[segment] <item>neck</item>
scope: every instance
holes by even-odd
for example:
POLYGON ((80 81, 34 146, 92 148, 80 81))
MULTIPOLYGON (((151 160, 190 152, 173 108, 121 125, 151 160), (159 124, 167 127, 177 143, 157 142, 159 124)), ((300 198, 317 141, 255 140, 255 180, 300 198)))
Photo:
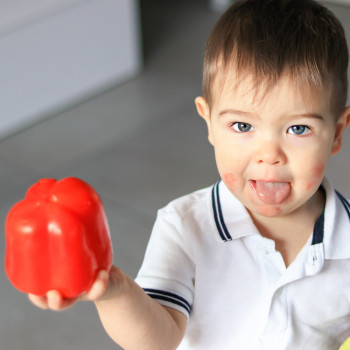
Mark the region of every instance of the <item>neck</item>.
POLYGON ((282 255, 287 266, 292 262, 306 243, 310 236, 312 235, 315 223, 324 210, 325 196, 323 189, 319 189, 307 204, 295 211, 286 215, 278 217, 267 217, 250 214, 255 224, 262 236, 271 239, 275 241, 276 248, 282 255))

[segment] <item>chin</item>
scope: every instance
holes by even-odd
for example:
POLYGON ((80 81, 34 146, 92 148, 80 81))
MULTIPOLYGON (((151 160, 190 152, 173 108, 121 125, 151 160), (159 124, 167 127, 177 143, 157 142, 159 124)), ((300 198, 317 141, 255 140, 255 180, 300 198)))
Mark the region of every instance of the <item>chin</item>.
POLYGON ((281 208, 273 206, 266 206, 259 208, 259 209, 256 213, 256 214, 267 217, 275 217, 280 216, 282 212, 281 208))

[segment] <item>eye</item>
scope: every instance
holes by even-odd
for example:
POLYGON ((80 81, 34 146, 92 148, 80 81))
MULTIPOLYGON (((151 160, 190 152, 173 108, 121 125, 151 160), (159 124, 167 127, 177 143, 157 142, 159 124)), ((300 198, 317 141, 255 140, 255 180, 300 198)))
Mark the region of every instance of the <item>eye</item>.
POLYGON ((307 126, 303 125, 295 125, 288 128, 288 133, 296 135, 305 135, 309 133, 310 131, 310 130, 307 126))
POLYGON ((235 122, 233 125, 233 129, 238 132, 248 132, 252 130, 253 128, 253 126, 251 124, 242 122, 235 122))

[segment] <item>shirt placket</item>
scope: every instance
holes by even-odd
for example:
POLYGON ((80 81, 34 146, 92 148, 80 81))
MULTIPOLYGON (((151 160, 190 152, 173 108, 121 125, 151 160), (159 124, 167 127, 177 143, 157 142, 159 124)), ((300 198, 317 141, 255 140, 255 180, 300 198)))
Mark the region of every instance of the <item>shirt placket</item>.
POLYGON ((300 254, 295 262, 287 269, 284 262, 281 254, 277 251, 272 249, 271 245, 263 252, 259 256, 259 260, 261 268, 265 303, 265 322, 263 322, 259 340, 261 349, 272 350, 288 349, 288 344, 292 336, 291 318, 289 304, 289 287, 291 283, 304 277, 313 275, 319 272, 322 268, 324 260, 323 249, 323 243, 306 247, 305 251, 300 254))

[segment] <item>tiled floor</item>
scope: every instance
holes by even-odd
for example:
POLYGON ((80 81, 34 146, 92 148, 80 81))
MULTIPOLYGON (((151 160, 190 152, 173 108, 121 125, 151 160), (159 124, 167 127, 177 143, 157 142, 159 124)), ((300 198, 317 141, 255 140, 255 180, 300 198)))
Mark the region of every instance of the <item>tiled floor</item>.
MULTIPOLYGON (((87 181, 95 187, 103 199, 109 220, 115 252, 115 263, 133 277, 137 273, 157 210, 172 199, 188 192, 213 183, 217 178, 212 150, 207 141, 205 124, 196 116, 193 101, 200 92, 200 83, 202 52, 206 38, 218 15, 209 11, 206 1, 196 0, 165 1, 149 0, 143 11, 143 20, 145 47, 145 69, 139 77, 46 120, 0 142, 0 222, 4 222, 7 212, 12 205, 21 198, 29 185, 44 177, 61 178, 67 176, 77 176, 87 181)), ((70 310, 62 313, 45 312, 37 309, 28 302, 25 296, 11 287, 2 268, 0 274, 0 350, 117 349, 102 328, 93 305, 89 303, 80 303, 70 310)), ((342 153, 332 161, 328 174, 340 190, 349 195, 350 191, 346 180, 350 173, 350 136, 347 132, 342 153)), ((342 20, 350 36, 350 8, 332 5, 332 8, 342 20)), ((5 248, 3 238, 0 244, 2 260, 5 248)))

